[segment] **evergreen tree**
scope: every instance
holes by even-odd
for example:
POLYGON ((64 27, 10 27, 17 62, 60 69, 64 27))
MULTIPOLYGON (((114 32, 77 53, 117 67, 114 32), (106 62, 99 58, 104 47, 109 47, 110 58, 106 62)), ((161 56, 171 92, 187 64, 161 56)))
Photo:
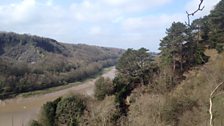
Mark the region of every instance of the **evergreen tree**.
POLYGON ((208 58, 204 53, 204 51, 205 49, 208 44, 208 39, 209 29, 210 31, 209 25, 207 21, 207 17, 199 19, 197 19, 193 21, 190 27, 188 27, 187 32, 187 36, 185 50, 184 50, 186 58, 186 65, 185 65, 187 69, 193 66, 205 63, 206 61, 207 63, 208 58))
POLYGON ((211 44, 212 42, 212 47, 216 48, 219 52, 224 50, 224 13, 223 15, 224 11, 224 0, 221 0, 216 6, 214 10, 212 10, 210 16, 209 14, 209 19, 211 30, 211 34, 209 35, 210 39, 209 39, 211 44))
POLYGON ((184 56, 183 55, 183 48, 186 41, 185 42, 186 32, 186 26, 182 23, 179 22, 175 23, 175 21, 169 29, 168 28, 166 34, 168 35, 164 37, 160 44, 161 56, 162 62, 163 64, 172 68, 173 73, 175 73, 178 71, 183 71, 184 56))
POLYGON ((117 69, 120 73, 128 78, 133 82, 136 82, 142 84, 148 84, 149 81, 152 76, 153 72, 154 71, 156 70, 156 66, 153 63, 152 56, 147 52, 148 50, 144 48, 142 48, 138 50, 129 49, 125 52, 119 60, 116 66, 117 69))

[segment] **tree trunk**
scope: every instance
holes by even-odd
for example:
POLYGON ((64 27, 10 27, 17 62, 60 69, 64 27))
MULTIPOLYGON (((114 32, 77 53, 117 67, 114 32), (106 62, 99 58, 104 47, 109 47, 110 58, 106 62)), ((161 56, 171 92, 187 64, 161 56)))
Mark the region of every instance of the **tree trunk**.
POLYGON ((213 115, 212 110, 213 104, 212 99, 213 99, 211 95, 209 99, 210 105, 209 109, 210 119, 210 126, 213 126, 213 115))
POLYGON ((209 107, 210 121, 210 126, 214 126, 213 117, 213 111, 212 113, 213 105, 213 101, 212 101, 214 97, 214 95, 219 88, 224 84, 224 82, 221 82, 218 86, 217 85, 211 93, 209 99, 210 106, 209 107))

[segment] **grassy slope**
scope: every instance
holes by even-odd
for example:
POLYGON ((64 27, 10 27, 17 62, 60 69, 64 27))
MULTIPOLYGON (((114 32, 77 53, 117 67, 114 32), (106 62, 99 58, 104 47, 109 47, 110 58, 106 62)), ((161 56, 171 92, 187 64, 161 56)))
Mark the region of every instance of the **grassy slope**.
MULTIPOLYGON (((205 53, 210 56, 211 56, 210 61, 203 66, 197 69, 190 72, 186 80, 182 82, 182 84, 177 87, 171 95, 171 96, 176 97, 188 97, 188 98, 196 100, 198 105, 191 111, 183 113, 183 115, 180 119, 182 125, 191 125, 189 124, 196 125, 208 125, 209 123, 209 116, 208 112, 209 106, 209 98, 210 94, 212 91, 219 83, 224 81, 224 53, 218 55, 215 50, 209 50, 205 53)), ((215 113, 214 120, 215 126, 221 126, 223 121, 224 124, 224 110, 223 108, 224 106, 222 101, 224 100, 223 94, 219 95, 214 98, 214 107, 213 112, 215 113)), ((220 92, 224 92, 221 90, 217 91, 220 92)))
MULTIPOLYGON (((139 95, 134 97, 135 101, 130 105, 130 110, 127 118, 129 120, 127 125, 132 126, 136 125, 141 126, 147 125, 154 126, 154 125, 159 126, 175 125, 186 126, 204 126, 209 125, 209 96, 211 92, 219 83, 224 81, 224 53, 220 54, 213 50, 209 50, 205 53, 210 56, 211 56, 210 61, 204 65, 197 67, 185 74, 186 79, 172 91, 170 93, 163 95, 147 94, 143 94, 134 93, 131 95, 139 95)), ((214 116, 214 125, 219 126, 224 125, 224 93, 222 93, 214 98, 214 110, 213 108, 214 116)), ((223 92, 222 90, 219 90, 218 93, 223 92)))

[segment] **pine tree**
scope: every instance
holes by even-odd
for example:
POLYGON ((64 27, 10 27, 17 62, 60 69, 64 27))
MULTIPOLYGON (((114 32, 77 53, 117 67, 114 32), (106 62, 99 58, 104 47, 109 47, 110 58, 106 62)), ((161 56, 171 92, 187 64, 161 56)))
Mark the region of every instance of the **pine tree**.
POLYGON ((211 27, 210 25, 212 31, 211 32, 210 37, 209 35, 210 39, 210 43, 212 43, 213 47, 217 49, 219 52, 224 50, 224 0, 221 0, 216 6, 214 10, 212 10, 210 15, 209 16, 209 21, 211 25, 211 27))
POLYGON ((161 40, 160 47, 161 53, 162 63, 164 63, 164 65, 172 67, 173 73, 175 73, 178 71, 183 71, 184 56, 183 55, 183 48, 185 43, 186 31, 186 26, 182 23, 179 22, 175 23, 175 21, 169 29, 167 29, 167 36, 162 39, 164 40, 161 40))
POLYGON ((153 64, 153 60, 151 55, 147 52, 148 50, 144 48, 142 48, 138 50, 129 49, 124 53, 118 62, 116 67, 119 72, 128 78, 133 81, 138 82, 141 84, 148 84, 148 83, 151 78, 153 73, 156 68, 157 67, 153 64))

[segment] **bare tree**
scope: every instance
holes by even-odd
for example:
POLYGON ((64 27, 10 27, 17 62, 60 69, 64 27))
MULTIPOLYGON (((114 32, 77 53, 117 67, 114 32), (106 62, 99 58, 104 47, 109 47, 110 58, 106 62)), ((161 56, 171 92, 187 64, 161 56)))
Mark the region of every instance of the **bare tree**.
POLYGON ((195 12, 190 13, 187 11, 186 10, 188 21, 188 22, 186 23, 189 27, 191 23, 190 19, 190 16, 194 16, 198 11, 202 11, 205 7, 206 6, 202 6, 203 2, 204 2, 204 0, 200 0, 200 2, 198 6, 197 10, 193 11, 195 12))

